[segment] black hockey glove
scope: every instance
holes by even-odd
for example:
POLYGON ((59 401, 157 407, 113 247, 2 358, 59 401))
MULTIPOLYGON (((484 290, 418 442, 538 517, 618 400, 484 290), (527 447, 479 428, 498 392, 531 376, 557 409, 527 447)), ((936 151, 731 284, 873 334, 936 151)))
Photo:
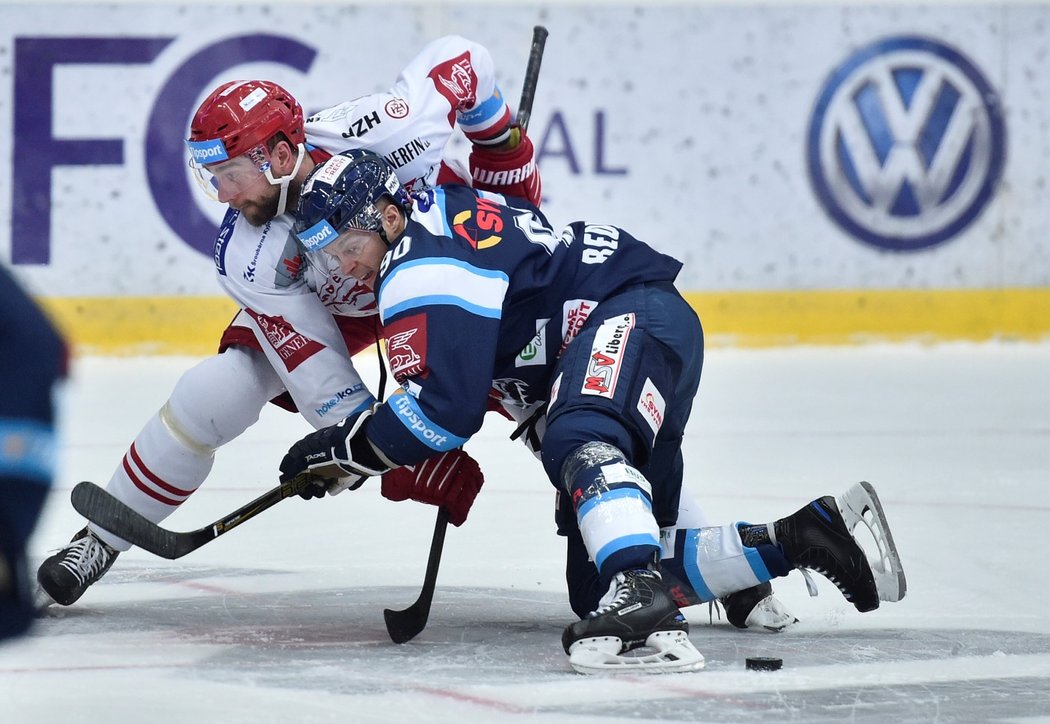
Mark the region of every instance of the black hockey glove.
POLYGON ((303 499, 320 498, 326 494, 335 495, 347 489, 356 489, 369 477, 383 474, 393 467, 382 460, 365 435, 366 423, 373 413, 372 408, 349 416, 335 425, 312 432, 292 446, 280 464, 280 482, 284 483, 303 475, 308 476, 308 484, 299 494, 303 499))

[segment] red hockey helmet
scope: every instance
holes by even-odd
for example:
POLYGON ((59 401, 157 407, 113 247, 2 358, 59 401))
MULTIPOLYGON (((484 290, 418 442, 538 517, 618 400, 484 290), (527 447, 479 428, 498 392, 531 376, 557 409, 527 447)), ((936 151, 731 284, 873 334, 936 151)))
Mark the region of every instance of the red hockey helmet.
POLYGON ((228 82, 218 87, 199 107, 192 120, 188 144, 196 162, 203 165, 234 158, 267 142, 278 133, 283 133, 294 146, 304 142, 305 138, 303 109, 294 97, 278 84, 268 81, 249 80, 228 82))

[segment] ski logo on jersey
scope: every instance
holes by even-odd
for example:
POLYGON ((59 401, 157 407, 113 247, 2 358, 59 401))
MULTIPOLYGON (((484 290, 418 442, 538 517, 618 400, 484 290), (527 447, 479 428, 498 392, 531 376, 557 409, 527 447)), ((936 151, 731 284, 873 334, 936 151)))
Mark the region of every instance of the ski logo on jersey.
POLYGON ((401 119, 407 116, 410 110, 408 103, 404 100, 399 98, 394 98, 386 103, 384 107, 385 114, 394 119, 401 119))
POLYGON ((558 353, 559 359, 569 344, 578 335, 597 303, 590 300, 575 299, 566 301, 563 306, 562 337, 562 343, 558 353))
POLYGON ((342 138, 359 138, 366 134, 372 129, 383 122, 377 111, 372 111, 370 114, 354 119, 349 122, 347 131, 341 132, 342 138))
POLYGON ((261 315, 250 309, 244 310, 251 316, 258 326, 264 337, 283 362, 288 372, 292 371, 323 348, 323 345, 300 334, 280 316, 273 317, 261 315))
POLYGON ((653 383, 651 379, 647 378, 643 386, 641 394, 637 404, 637 408, 646 422, 653 431, 654 435, 658 433, 664 421, 665 401, 653 383))
POLYGON ((426 369, 427 338, 426 315, 416 314, 392 322, 383 330, 387 341, 386 351, 392 374, 402 384, 407 378, 420 374, 426 369))
POLYGON ((450 114, 450 124, 454 123, 454 114, 456 110, 473 108, 477 100, 477 76, 471 64, 469 50, 457 57, 440 64, 433 68, 429 75, 439 93, 447 99, 452 107, 450 114))
POLYGON ((605 320, 597 330, 593 343, 584 383, 580 391, 583 394, 599 396, 609 399, 613 398, 622 366, 625 348, 631 331, 635 325, 635 316, 633 312, 605 320))
POLYGON ((545 328, 550 319, 537 319, 536 324, 537 334, 522 350, 517 357, 515 361, 515 367, 538 366, 543 366, 547 364, 547 359, 545 341, 545 328))
POLYGON ((503 231, 504 223, 497 205, 489 199, 477 198, 477 214, 475 218, 473 211, 468 209, 460 212, 453 217, 453 231, 459 236, 468 242, 475 251, 490 248, 500 243, 503 239, 498 234, 503 231))

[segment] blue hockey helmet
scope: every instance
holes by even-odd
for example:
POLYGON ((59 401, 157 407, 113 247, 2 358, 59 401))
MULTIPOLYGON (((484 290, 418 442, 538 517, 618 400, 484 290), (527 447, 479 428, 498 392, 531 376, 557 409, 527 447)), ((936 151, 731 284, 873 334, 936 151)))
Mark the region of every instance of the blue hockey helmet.
POLYGON ((319 251, 347 230, 354 229, 378 233, 387 242, 377 202, 385 197, 399 207, 406 216, 410 213, 411 203, 406 190, 399 181, 393 168, 382 156, 361 148, 344 152, 332 157, 316 167, 304 182, 297 209, 294 233, 308 251, 319 251))

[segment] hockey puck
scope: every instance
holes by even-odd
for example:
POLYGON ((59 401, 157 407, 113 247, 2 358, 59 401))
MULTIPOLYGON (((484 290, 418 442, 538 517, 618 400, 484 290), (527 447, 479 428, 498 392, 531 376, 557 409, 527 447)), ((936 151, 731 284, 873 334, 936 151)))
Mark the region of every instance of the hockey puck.
POLYGON ((775 671, 781 669, 783 664, 783 660, 779 658, 763 657, 748 657, 745 662, 747 670, 760 671, 775 671))

